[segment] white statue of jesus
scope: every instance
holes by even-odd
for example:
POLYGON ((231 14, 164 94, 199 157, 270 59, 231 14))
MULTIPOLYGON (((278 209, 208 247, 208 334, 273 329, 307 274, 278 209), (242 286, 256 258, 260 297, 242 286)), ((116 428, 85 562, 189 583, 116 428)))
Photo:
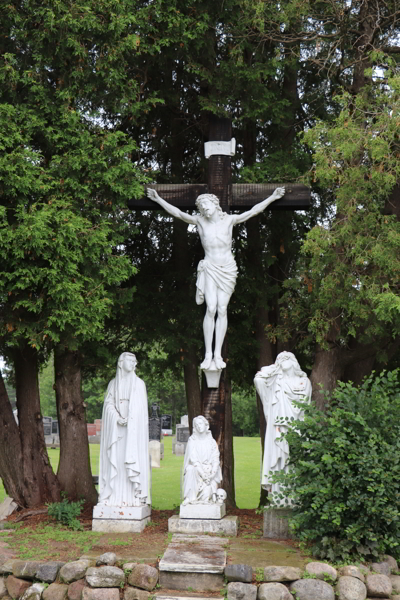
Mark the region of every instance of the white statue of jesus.
POLYGON ((184 212, 162 199, 155 190, 147 188, 147 197, 156 202, 171 215, 197 227, 206 258, 200 261, 198 268, 196 300, 198 304, 206 302, 207 309, 203 324, 205 347, 205 358, 201 365, 201 369, 210 369, 213 358, 217 369, 224 369, 226 365, 222 358, 222 346, 227 328, 227 307, 231 296, 234 290, 237 276, 237 267, 232 251, 232 234, 233 226, 244 222, 263 211, 274 201, 282 197, 285 192, 285 188, 277 188, 272 195, 242 214, 229 214, 222 211, 217 197, 212 194, 201 194, 196 201, 196 205, 199 210, 200 215, 192 215, 184 212), (212 351, 212 343, 215 331, 215 340, 214 357, 212 351))

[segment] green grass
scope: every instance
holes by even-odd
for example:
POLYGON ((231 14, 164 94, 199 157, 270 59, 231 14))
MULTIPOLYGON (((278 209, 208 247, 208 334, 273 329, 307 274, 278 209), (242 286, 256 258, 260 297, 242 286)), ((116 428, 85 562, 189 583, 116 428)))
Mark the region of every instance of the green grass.
MULTIPOLYGON (((260 483, 261 449, 260 438, 234 438, 235 474, 236 501, 239 508, 256 508, 258 504, 260 491, 260 483)), ((180 504, 181 472, 184 457, 172 455, 172 437, 164 437, 164 458, 161 462, 161 469, 152 469, 152 506, 156 509, 171 509, 180 504)), ((89 444, 93 474, 98 474, 99 460, 99 444, 89 444)), ((48 453, 53 470, 57 469, 59 457, 59 449, 49 449, 48 453)), ((0 488, 0 501, 4 500, 5 492, 1 483, 0 488)))

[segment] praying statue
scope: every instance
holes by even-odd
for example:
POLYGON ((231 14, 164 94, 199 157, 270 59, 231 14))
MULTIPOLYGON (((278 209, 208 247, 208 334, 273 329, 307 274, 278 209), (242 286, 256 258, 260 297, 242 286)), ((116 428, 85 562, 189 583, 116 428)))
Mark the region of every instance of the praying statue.
POLYGON ((218 496, 219 486, 222 479, 222 474, 220 466, 220 456, 218 447, 209 429, 209 423, 205 417, 200 415, 193 419, 193 433, 189 438, 185 454, 183 470, 183 506, 190 504, 209 504, 218 502, 221 497, 221 492, 218 496))
POLYGON ((100 451, 99 488, 99 504, 116 507, 129 507, 151 504, 150 489, 149 454, 148 411, 147 394, 145 384, 135 373, 137 362, 135 355, 129 352, 125 352, 120 355, 117 365, 116 377, 108 385, 103 408, 100 451))
POLYGON ((312 389, 310 381, 305 373, 301 369, 294 353, 284 351, 278 355, 274 364, 263 368, 255 375, 254 384, 262 402, 266 423, 266 429, 261 483, 262 487, 270 492, 280 493, 280 485, 271 482, 271 476, 278 471, 286 470, 289 457, 289 447, 286 439, 281 437, 288 429, 288 422, 279 420, 286 417, 289 421, 305 419, 303 409, 294 405, 293 401, 310 401, 312 389))
POLYGON ((213 361, 217 370, 224 369, 226 365, 222 358, 222 347, 227 329, 227 310, 228 304, 235 287, 237 275, 237 266, 232 251, 232 234, 233 226, 244 222, 263 211, 274 201, 282 197, 285 192, 285 188, 277 188, 272 195, 242 214, 229 214, 222 211, 217 197, 212 194, 201 194, 195 202, 200 214, 194 215, 182 211, 162 199, 155 190, 147 188, 147 197, 156 202, 171 215, 197 227, 205 255, 204 259, 200 261, 197 272, 196 295, 196 304, 202 304, 205 300, 207 309, 203 324, 205 347, 205 358, 200 367, 206 370, 211 369, 213 361), (215 332, 215 339, 214 356, 212 350, 212 344, 215 332))

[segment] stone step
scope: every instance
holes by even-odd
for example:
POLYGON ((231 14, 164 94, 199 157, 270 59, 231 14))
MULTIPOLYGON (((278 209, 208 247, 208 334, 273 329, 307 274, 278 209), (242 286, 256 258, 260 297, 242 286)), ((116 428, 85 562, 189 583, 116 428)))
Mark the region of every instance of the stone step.
POLYGON ((160 585, 165 588, 173 590, 188 590, 201 592, 206 591, 218 591, 224 586, 224 570, 226 563, 226 553, 225 548, 229 541, 225 538, 202 535, 192 535, 174 534, 159 564, 160 576, 160 585))
POLYGON ((211 597, 190 595, 159 595, 159 594, 154 597, 154 600, 225 600, 224 597, 214 597, 216 596, 211 597))

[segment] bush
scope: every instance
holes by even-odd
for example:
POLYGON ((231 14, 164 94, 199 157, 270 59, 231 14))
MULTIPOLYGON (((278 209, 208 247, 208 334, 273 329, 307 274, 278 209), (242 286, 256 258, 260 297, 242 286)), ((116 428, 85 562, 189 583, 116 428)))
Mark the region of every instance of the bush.
POLYGON ((78 518, 81 513, 83 505, 85 501, 84 499, 74 502, 70 502, 65 494, 61 502, 48 504, 48 515, 65 525, 75 530, 82 530, 83 528, 78 518))
POLYGON ((400 556, 400 374, 398 370, 367 378, 358 389, 350 383, 339 383, 330 400, 330 407, 324 414, 312 405, 304 405, 305 419, 286 433, 290 448, 290 469, 288 473, 278 473, 277 480, 286 487, 286 493, 296 499, 291 527, 298 538, 312 547, 314 556, 331 560, 367 559, 385 553, 400 556))

